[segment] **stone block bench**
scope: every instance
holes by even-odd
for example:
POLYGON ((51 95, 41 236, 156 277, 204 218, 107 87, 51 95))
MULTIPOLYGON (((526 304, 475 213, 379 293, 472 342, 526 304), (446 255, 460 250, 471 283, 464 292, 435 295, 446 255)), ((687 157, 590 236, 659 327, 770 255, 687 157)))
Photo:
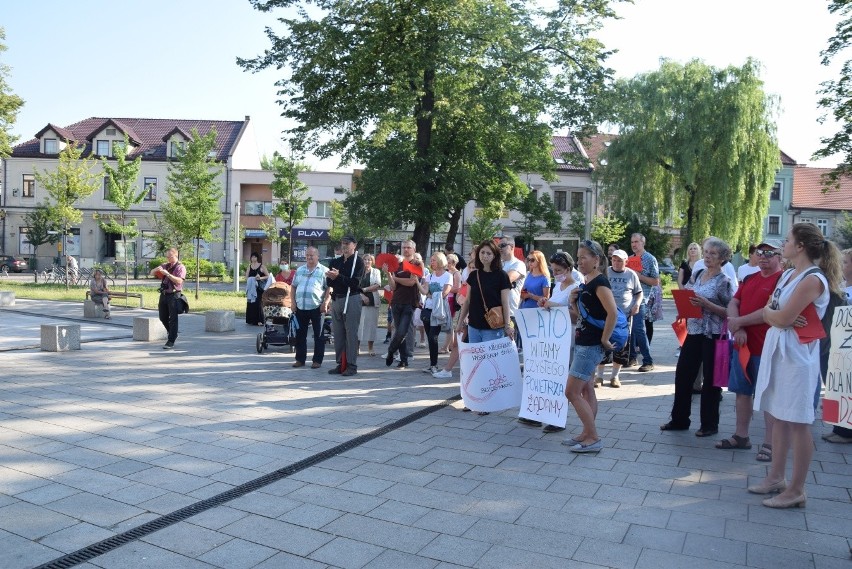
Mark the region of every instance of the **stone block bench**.
POLYGON ((15 291, 0 291, 0 306, 11 306, 15 305, 15 291))
POLYGON ((205 312, 205 331, 210 332, 226 332, 235 330, 235 311, 217 310, 205 312))
POLYGON ((55 352, 77 350, 81 350, 80 335, 80 325, 74 324, 44 324, 40 326, 41 342, 41 350, 55 352))
POLYGON ((103 318, 104 316, 103 305, 88 299, 84 301, 84 318, 103 318))
POLYGON ((142 317, 133 317, 133 341, 145 341, 150 342, 167 340, 167 331, 158 318, 142 317))

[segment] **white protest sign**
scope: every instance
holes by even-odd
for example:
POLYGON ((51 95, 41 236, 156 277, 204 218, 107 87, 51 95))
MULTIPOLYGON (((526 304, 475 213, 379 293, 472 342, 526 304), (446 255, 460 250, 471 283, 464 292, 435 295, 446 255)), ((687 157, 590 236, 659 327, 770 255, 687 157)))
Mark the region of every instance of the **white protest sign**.
POLYGON ((832 319, 831 336, 831 346, 827 372, 825 380, 825 394, 823 400, 823 422, 847 428, 852 428, 852 306, 837 306, 832 319))
POLYGON ((567 306, 547 310, 538 308, 518 310, 516 314, 516 321, 521 335, 524 357, 523 389, 520 410, 520 417, 540 421, 546 424, 564 427, 567 421, 568 402, 565 393, 570 362, 570 353, 573 334, 573 328, 567 306))
POLYGON ((514 342, 507 337, 494 340, 472 344, 459 341, 460 365, 460 390, 465 406, 474 411, 485 412, 493 412, 518 407, 521 395, 521 377, 518 353, 514 342))

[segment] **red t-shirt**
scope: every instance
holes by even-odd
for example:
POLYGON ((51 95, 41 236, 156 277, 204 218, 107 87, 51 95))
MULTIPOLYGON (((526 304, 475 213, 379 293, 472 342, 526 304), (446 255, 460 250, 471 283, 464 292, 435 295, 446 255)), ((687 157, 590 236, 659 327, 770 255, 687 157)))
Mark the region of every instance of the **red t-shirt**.
MULTIPOLYGON (((745 316, 757 310, 762 310, 770 298, 783 271, 779 271, 767 277, 763 277, 760 272, 750 275, 739 287, 733 297, 739 300, 739 316, 745 316)), ((747 338, 746 344, 751 355, 758 356, 762 355, 762 350, 769 325, 764 322, 759 324, 745 327, 747 338)))

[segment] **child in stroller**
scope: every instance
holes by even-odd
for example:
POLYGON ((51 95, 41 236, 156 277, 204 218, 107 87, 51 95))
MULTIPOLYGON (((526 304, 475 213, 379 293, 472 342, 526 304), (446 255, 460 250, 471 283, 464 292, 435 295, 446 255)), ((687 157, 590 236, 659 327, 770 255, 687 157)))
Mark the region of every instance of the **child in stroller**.
POLYGON ((275 282, 264 291, 261 298, 261 302, 264 318, 265 331, 257 335, 257 350, 260 354, 268 345, 279 346, 290 345, 292 350, 292 344, 295 337, 295 320, 292 316, 290 293, 290 285, 285 282, 275 282))

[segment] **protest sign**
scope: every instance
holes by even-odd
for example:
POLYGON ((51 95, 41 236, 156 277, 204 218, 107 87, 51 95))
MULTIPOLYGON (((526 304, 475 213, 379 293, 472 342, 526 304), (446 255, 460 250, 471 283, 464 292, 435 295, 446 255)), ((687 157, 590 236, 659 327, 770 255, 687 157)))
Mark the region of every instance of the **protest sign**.
POLYGON ((573 333, 573 329, 567 306, 549 309, 525 309, 517 311, 516 318, 524 350, 523 386, 519 416, 548 424, 562 427, 566 426, 568 403, 565 394, 573 333))
POLYGON ((460 359, 460 390, 465 406, 474 411, 485 412, 493 412, 518 407, 521 395, 521 377, 518 353, 514 342, 507 337, 474 344, 470 344, 459 341, 460 359))
POLYGON ((825 394, 823 400, 823 421, 846 428, 852 428, 852 306, 837 306, 832 319, 831 336, 831 346, 828 367, 825 382, 825 394))

